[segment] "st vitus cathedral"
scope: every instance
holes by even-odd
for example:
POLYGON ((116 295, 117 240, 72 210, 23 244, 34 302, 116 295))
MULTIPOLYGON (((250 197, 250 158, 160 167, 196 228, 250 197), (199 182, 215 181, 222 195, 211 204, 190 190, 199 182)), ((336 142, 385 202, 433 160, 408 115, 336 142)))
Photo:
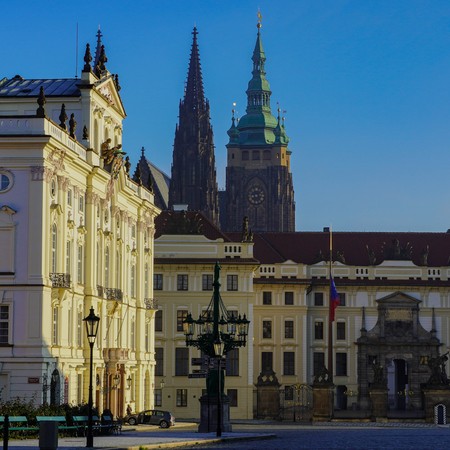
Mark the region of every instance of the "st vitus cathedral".
POLYGON ((295 203, 288 145, 289 140, 279 110, 277 119, 272 114, 270 104, 271 90, 265 75, 265 56, 261 36, 261 25, 259 21, 256 43, 252 58, 253 64, 252 77, 248 85, 246 114, 238 121, 233 115, 231 127, 228 131, 229 139, 227 146, 226 191, 220 193, 220 223, 219 218, 219 196, 216 179, 213 135, 209 114, 209 104, 204 95, 196 28, 193 32, 193 40, 184 98, 179 105, 179 123, 176 127, 168 205, 169 209, 184 209, 201 212, 224 231, 241 231, 244 217, 248 217, 248 226, 252 231, 295 232, 295 203))
POLYGON ((197 40, 197 31, 194 27, 193 34, 193 40, 184 99, 180 101, 179 110, 179 123, 176 127, 173 154, 172 174, 169 191, 169 210, 178 207, 194 211, 200 211, 214 223, 219 224, 218 192, 216 178, 213 133, 210 121, 210 112, 209 101, 205 99, 197 40))

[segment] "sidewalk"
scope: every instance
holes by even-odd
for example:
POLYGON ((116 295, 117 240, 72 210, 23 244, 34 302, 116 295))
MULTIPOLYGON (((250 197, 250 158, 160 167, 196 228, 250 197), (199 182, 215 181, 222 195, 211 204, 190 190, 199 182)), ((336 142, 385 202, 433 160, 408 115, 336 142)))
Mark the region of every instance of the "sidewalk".
MULTIPOLYGON (((248 440, 267 439, 275 437, 275 434, 267 433, 240 432, 222 433, 222 438, 217 438, 215 433, 211 433, 201 434, 196 431, 198 424, 192 423, 181 423, 172 428, 162 430, 155 427, 147 426, 139 426, 138 428, 124 427, 122 435, 94 436, 94 448, 100 449, 127 450, 173 448, 202 444, 208 444, 223 441, 231 441, 248 440)), ((67 437, 58 439, 58 450, 68 450, 76 448, 86 447, 86 437, 67 437)), ((39 439, 28 439, 26 440, 9 440, 8 447, 15 450, 28 450, 31 448, 39 448, 39 439)))

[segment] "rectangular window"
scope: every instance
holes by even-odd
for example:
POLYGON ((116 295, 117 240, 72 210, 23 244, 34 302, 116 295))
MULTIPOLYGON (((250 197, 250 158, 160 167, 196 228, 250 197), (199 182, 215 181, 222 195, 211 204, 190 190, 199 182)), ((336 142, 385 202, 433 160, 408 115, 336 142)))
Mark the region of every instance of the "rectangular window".
POLYGON ((293 305, 294 303, 294 292, 285 292, 284 295, 285 301, 285 305, 293 305))
POLYGON ((227 396, 229 397, 230 403, 229 407, 237 407, 238 405, 238 393, 237 389, 227 389, 227 396))
POLYGON ((78 284, 83 284, 84 282, 84 277, 83 250, 83 246, 79 245, 81 246, 78 246, 77 259, 77 278, 78 284))
POLYGON ((345 340, 346 338, 346 326, 345 322, 337 322, 336 325, 336 339, 339 340, 345 340))
POLYGON ((79 197, 79 210, 80 212, 84 212, 84 196, 80 194, 79 197))
POLYGON ((231 350, 226 354, 226 376, 239 376, 239 350, 240 349, 236 348, 231 350))
POLYGON ((178 376, 187 376, 189 372, 189 349, 187 348, 176 348, 175 351, 175 375, 178 376))
POLYGON ((177 332, 183 332, 184 328, 184 324, 183 323, 186 318, 188 314, 188 311, 186 310, 177 310, 177 332))
POLYGON ((67 202, 68 206, 72 206, 72 190, 70 189, 68 189, 67 194, 67 202))
POLYGON ((315 294, 314 292, 314 306, 323 306, 324 304, 324 294, 320 292, 316 292, 315 294))
MULTIPOLYGON (((83 314, 80 310, 77 314, 77 345, 78 347, 82 347, 83 344, 82 339, 83 319, 83 314)), ((96 340, 99 341, 99 339, 96 340)))
POLYGON ((227 291, 237 291, 238 289, 238 275, 227 275, 227 291))
POLYGON ((5 305, 1 305, 3 306, 0 306, 0 344, 8 344, 9 342, 9 325, 10 321, 9 306, 5 305))
POLYGON ((161 407, 162 405, 162 389, 155 389, 154 392, 154 401, 155 407, 161 407))
POLYGON ((325 361, 323 352, 314 352, 313 357, 313 371, 314 369, 313 376, 318 375, 324 366, 324 361, 325 361))
POLYGON ((263 336, 261 337, 268 339, 272 338, 272 321, 263 321, 263 336))
POLYGON ((273 370, 273 352, 262 352, 261 355, 261 366, 262 372, 273 370))
POLYGON ((186 274, 181 274, 177 275, 177 290, 180 291, 187 291, 188 289, 188 275, 186 274))
POLYGON ((293 352, 284 352, 283 357, 283 374, 286 375, 294 375, 295 373, 295 353, 293 352))
POLYGON ((179 407, 187 407, 187 389, 177 389, 176 392, 176 406, 179 407))
POLYGON ((71 261, 72 245, 71 241, 67 241, 66 246, 66 274, 70 274, 71 272, 71 261))
POLYGON ((132 298, 135 298, 136 294, 136 265, 132 263, 131 267, 130 286, 130 294, 132 298))
POLYGON ((347 374, 347 353, 336 352, 336 376, 346 376, 347 374))
POLYGON ((147 324, 145 326, 145 338, 144 336, 145 342, 145 351, 148 352, 149 352, 150 344, 150 326, 151 325, 147 324))
POLYGON ((315 322, 314 333, 314 338, 317 340, 323 340, 324 336, 324 323, 321 321, 317 321, 315 322))
POLYGON ((285 323, 285 338, 288 339, 293 339, 294 337, 294 321, 290 320, 286 320, 285 323))
POLYGON ((272 292, 263 292, 263 305, 271 305, 272 303, 272 292))
POLYGON ((157 310, 155 314, 155 332, 162 332, 163 330, 163 311, 161 310, 157 310))
POLYGON ((339 306, 346 306, 346 294, 344 293, 339 292, 338 294, 339 296, 339 306))
POLYGON ((58 337, 59 339, 58 332, 58 324, 59 326, 58 319, 59 318, 58 316, 59 312, 57 307, 53 307, 53 318, 52 325, 53 323, 52 340, 52 344, 54 345, 58 345, 58 337))
POLYGON ((136 350, 136 323, 134 319, 134 317, 130 325, 130 334, 131 348, 132 350, 136 350))
POLYGON ((163 274, 154 274, 154 290, 163 290, 163 274))
POLYGON ((211 274, 203 274, 202 277, 202 290, 204 291, 208 291, 213 290, 213 275, 211 274))
POLYGON ((155 376, 163 376, 164 374, 163 366, 164 360, 164 349, 161 347, 155 347, 155 376))

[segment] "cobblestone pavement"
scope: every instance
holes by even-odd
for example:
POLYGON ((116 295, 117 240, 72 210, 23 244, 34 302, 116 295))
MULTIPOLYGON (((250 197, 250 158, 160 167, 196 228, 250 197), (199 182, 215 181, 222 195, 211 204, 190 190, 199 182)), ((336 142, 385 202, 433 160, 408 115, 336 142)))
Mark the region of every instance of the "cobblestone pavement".
MULTIPOLYGON (((273 439, 253 441, 225 442, 202 446, 202 449, 225 450, 229 449, 262 450, 329 450, 343 449, 356 450, 381 450, 385 449, 396 450, 416 449, 421 450, 445 450, 450 449, 450 427, 440 427, 424 424, 365 424, 341 423, 310 426, 288 425, 275 425, 277 424, 254 426, 250 428, 254 431, 271 432, 277 436, 273 439)), ((247 431, 250 427, 235 425, 232 431, 237 432, 247 431)), ((192 449, 200 447, 189 446, 184 449, 192 449)))
MULTIPOLYGON (((96 449, 148 449, 165 448, 173 449, 181 446, 185 449, 208 449, 225 450, 229 449, 258 450, 299 450, 348 449, 381 450, 385 449, 402 450, 408 449, 439 450, 450 449, 450 427, 438 427, 430 424, 396 423, 324 423, 316 425, 305 425, 290 423, 268 422, 233 423, 233 433, 223 433, 222 442, 216 440, 215 433, 203 434, 196 433, 197 425, 193 423, 189 424, 178 423, 174 428, 163 430, 153 427, 140 426, 135 429, 127 426, 121 435, 94 437, 94 444, 96 449)), ((69 450, 86 446, 86 438, 74 438, 60 438, 58 449, 69 450)), ((10 450, 26 450, 39 447, 37 439, 9 441, 10 450)))

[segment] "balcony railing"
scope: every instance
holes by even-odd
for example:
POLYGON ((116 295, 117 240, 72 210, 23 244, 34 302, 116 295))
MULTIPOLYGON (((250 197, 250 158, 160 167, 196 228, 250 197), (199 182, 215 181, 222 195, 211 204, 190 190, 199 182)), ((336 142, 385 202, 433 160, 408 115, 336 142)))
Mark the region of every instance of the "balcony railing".
POLYGON ((158 303, 157 299, 151 298, 144 298, 144 302, 147 310, 154 310, 158 309, 158 303))
POLYGON ((123 297, 123 294, 121 290, 116 288, 104 288, 104 290, 106 297, 107 300, 122 301, 123 297))
POLYGON ((52 287, 55 288, 70 288, 70 274, 62 273, 50 273, 50 279, 52 283, 52 287))

